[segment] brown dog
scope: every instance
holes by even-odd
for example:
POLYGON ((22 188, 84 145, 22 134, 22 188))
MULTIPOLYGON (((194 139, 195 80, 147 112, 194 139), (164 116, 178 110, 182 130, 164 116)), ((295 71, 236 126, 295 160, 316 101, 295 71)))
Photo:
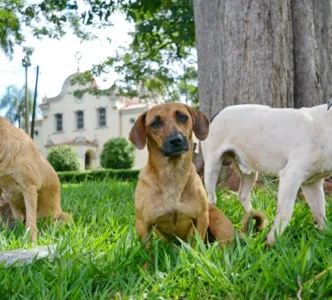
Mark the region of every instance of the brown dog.
POLYGON ((0 116, 0 187, 5 197, 9 203, 15 218, 26 222, 26 227, 30 228, 32 241, 36 241, 38 231, 36 223, 37 217, 46 217, 50 215, 55 219, 63 219, 67 221, 71 221, 70 216, 62 211, 60 204, 60 183, 57 175, 53 168, 37 149, 35 145, 29 136, 21 130, 15 127, 4 118, 0 116))
MULTIPOLYGON (((154 226, 156 234, 163 239, 169 241, 172 237, 176 236, 185 241, 194 234, 194 224, 200 237, 204 239, 209 224, 208 215, 208 203, 205 190, 192 162, 193 148, 192 136, 193 132, 199 140, 203 140, 207 137, 209 130, 209 120, 204 114, 188 106, 177 103, 170 103, 156 106, 139 116, 130 133, 129 140, 139 149, 143 149, 147 143, 149 155, 147 165, 141 170, 135 194, 136 224, 136 229, 141 241, 146 240, 154 226)), ((151 239, 145 244, 148 248, 151 239)))

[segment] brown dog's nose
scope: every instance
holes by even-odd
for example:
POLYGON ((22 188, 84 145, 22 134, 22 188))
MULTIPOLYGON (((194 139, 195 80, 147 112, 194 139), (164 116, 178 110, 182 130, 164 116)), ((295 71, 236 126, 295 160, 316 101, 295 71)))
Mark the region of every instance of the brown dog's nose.
POLYGON ((182 134, 181 133, 177 133, 172 135, 171 135, 166 138, 163 145, 162 151, 165 156, 175 156, 183 153, 188 151, 189 147, 187 138, 182 134))
POLYGON ((172 146, 176 147, 180 146, 183 142, 184 140, 184 136, 180 135, 181 134, 177 134, 175 135, 174 135, 170 137, 169 138, 169 142, 172 146))

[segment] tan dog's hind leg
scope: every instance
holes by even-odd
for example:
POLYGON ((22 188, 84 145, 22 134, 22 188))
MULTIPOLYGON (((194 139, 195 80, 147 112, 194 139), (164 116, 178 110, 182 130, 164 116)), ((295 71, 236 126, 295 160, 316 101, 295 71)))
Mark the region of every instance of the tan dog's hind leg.
POLYGON ((274 235, 276 231, 279 236, 283 233, 289 222, 292 216, 297 193, 303 180, 303 176, 304 172, 302 172, 296 168, 287 167, 282 171, 280 173, 280 180, 278 194, 277 213, 271 230, 268 235, 267 239, 267 243, 270 247, 274 242, 274 235))
POLYGON ((71 224, 72 223, 72 219, 70 215, 71 214, 69 214, 65 212, 61 212, 55 219, 54 217, 54 220, 64 222, 62 223, 66 223, 71 224))
POLYGON ((222 211, 218 209, 218 208, 214 206, 209 204, 209 228, 208 226, 209 233, 213 236, 209 237, 214 241, 214 240, 218 241, 219 246, 222 248, 227 244, 229 244, 233 241, 235 234, 235 229, 232 223, 228 217, 222 213, 222 211))
POLYGON ((243 206, 246 212, 249 213, 252 209, 252 207, 250 199, 250 192, 254 185, 257 178, 257 172, 256 172, 249 174, 245 174, 241 173, 240 178, 240 185, 238 195, 239 199, 243 206))
POLYGON ((325 224, 326 211, 325 202, 325 197, 323 187, 323 185, 324 179, 314 182, 302 185, 302 189, 305 196, 307 202, 310 207, 312 212, 313 218, 317 224, 320 228, 324 228, 325 224))
POLYGON ((25 206, 26 208, 26 227, 30 229, 30 232, 33 243, 37 240, 37 236, 38 232, 36 221, 37 215, 37 191, 35 186, 29 186, 23 193, 25 206))

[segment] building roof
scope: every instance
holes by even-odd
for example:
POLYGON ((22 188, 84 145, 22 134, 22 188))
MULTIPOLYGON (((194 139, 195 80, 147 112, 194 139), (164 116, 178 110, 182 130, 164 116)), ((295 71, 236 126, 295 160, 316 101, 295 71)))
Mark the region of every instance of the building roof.
POLYGON ((89 140, 82 136, 78 136, 73 139, 70 139, 66 141, 59 143, 54 143, 50 138, 47 142, 47 143, 46 147, 50 147, 62 145, 87 145, 96 146, 98 145, 98 141, 97 139, 91 140, 89 140))
POLYGON ((125 104, 122 108, 121 106, 120 110, 127 110, 139 108, 144 108, 148 105, 145 103, 129 103, 125 104))

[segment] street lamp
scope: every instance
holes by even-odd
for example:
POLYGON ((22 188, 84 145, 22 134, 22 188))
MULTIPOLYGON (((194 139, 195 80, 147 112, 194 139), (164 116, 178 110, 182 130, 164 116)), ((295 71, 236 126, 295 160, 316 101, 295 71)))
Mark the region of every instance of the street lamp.
POLYGON ((25 131, 28 135, 29 133, 29 107, 28 90, 28 86, 27 82, 28 76, 28 67, 31 66, 30 57, 27 53, 22 60, 22 64, 25 69, 25 106, 26 110, 25 115, 25 131))

